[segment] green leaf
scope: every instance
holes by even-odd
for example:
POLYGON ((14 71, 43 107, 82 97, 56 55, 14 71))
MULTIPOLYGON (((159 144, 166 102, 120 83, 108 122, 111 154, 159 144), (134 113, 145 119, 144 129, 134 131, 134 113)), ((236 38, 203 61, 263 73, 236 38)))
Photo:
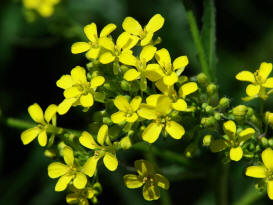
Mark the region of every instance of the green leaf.
POLYGON ((211 75, 214 80, 215 76, 216 56, 216 34, 215 15, 215 9, 214 0, 205 0, 204 3, 204 14, 202 18, 203 26, 202 25, 201 37, 203 44, 204 49, 206 56, 211 75))

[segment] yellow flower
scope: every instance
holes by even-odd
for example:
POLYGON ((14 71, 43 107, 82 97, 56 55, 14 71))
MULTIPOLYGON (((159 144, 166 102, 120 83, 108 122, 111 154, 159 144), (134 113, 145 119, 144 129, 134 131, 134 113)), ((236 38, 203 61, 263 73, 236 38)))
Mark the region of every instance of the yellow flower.
POLYGON ((273 88, 273 79, 272 77, 268 78, 268 77, 272 70, 272 64, 270 63, 262 62, 259 69, 254 73, 252 73, 248 71, 242 71, 236 75, 236 79, 242 81, 246 81, 252 83, 247 86, 246 91, 246 95, 247 93, 248 97, 242 98, 247 101, 257 97, 263 98, 261 99, 266 100, 271 91, 267 92, 265 88, 273 88))
POLYGON ((169 182, 167 178, 162 175, 155 172, 153 165, 149 162, 145 160, 136 160, 134 164, 137 172, 138 172, 138 175, 132 174, 128 174, 123 177, 125 185, 130 189, 138 188, 142 186, 143 186, 143 195, 144 199, 149 201, 154 200, 156 200, 160 198, 160 191, 159 187, 163 189, 168 190, 169 188, 169 182))
POLYGON ((114 61, 119 61, 119 56, 120 56, 122 52, 129 52, 131 55, 132 51, 129 49, 132 49, 136 44, 138 40, 137 38, 132 36, 125 32, 121 33, 123 34, 120 34, 116 41, 116 46, 113 42, 112 39, 106 37, 102 38, 100 38, 99 42, 102 47, 108 50, 102 54, 99 59, 99 60, 102 64, 106 64, 110 63, 114 61))
POLYGON ((188 82, 182 85, 179 89, 177 95, 176 89, 175 91, 173 84, 172 86, 168 86, 163 83, 163 81, 158 81, 156 84, 157 88, 164 94, 168 96, 172 99, 172 107, 174 110, 181 111, 191 111, 191 109, 187 107, 187 104, 185 100, 184 99, 189 95, 197 91, 198 89, 198 87, 196 83, 194 82, 188 82))
POLYGON ((61 116, 62 115, 68 112, 72 105, 75 106, 80 105, 86 108, 88 108, 92 106, 94 102, 93 96, 95 93, 96 88, 100 86, 104 83, 105 80, 103 76, 97 76, 93 78, 92 78, 90 82, 88 82, 86 76, 86 72, 84 68, 79 66, 77 66, 71 70, 71 75, 64 75, 56 82, 57 86, 63 89, 64 89, 64 96, 65 98, 62 103, 59 104, 58 108, 58 112, 61 116))
POLYGON ((136 36, 141 40, 140 44, 142 45, 140 46, 145 46, 150 43, 153 37, 155 31, 156 32, 157 31, 163 26, 164 22, 164 18, 159 14, 155 14, 144 28, 143 30, 142 26, 141 26, 138 21, 131 17, 126 17, 123 22, 122 25, 123 29, 130 34, 134 36, 136 36))
POLYGON ((136 112, 138 109, 141 103, 142 99, 140 96, 137 96, 133 98, 130 104, 129 103, 126 97, 122 96, 117 96, 114 101, 115 106, 119 109, 119 111, 111 115, 111 119, 113 122, 118 124, 123 122, 125 121, 131 123, 135 122, 138 118, 138 116, 136 112))
POLYGON ((70 182, 72 181, 74 186, 78 189, 84 189, 87 183, 87 177, 76 166, 74 162, 74 156, 72 148, 71 148, 67 146, 63 149, 64 160, 66 164, 61 163, 59 162, 55 162, 51 163, 48 167, 48 174, 50 178, 59 178, 59 179, 55 187, 55 191, 61 191, 65 190, 70 182))
POLYGON ((170 55, 167 49, 163 48, 156 52, 155 57, 158 63, 159 64, 149 64, 147 67, 147 73, 146 71, 147 78, 153 82, 160 81, 161 79, 161 83, 163 82, 164 84, 168 86, 172 86, 174 84, 178 81, 178 76, 182 73, 189 62, 187 56, 181 56, 175 59, 172 65, 170 55), (175 72, 178 71, 180 72, 175 72))
POLYGON ((52 16, 52 15, 54 12, 54 6, 60 2, 60 0, 23 0, 24 7, 27 9, 34 10, 36 10, 41 16, 46 18, 52 16))
POLYGON ((142 136, 143 140, 150 143, 154 143, 158 138, 163 128, 165 128, 166 131, 172 138, 177 139, 181 139, 185 132, 183 126, 172 120, 168 115, 171 113, 172 109, 172 102, 170 98, 166 96, 157 94, 147 97, 146 100, 147 104, 142 104, 140 107, 138 111, 139 116, 149 120, 153 120, 144 130, 142 134, 142 136))
POLYGON ((246 141, 255 134, 255 130, 252 128, 247 128, 242 131, 237 135, 236 126, 236 124, 231 119, 223 124, 223 129, 225 133, 227 136, 228 140, 224 139, 221 139, 213 140, 210 145, 210 148, 212 152, 219 152, 224 150, 228 148, 230 149, 229 152, 230 159, 234 161, 238 161, 242 159, 243 153, 242 147, 241 147, 244 143, 246 141))
POLYGON ((89 41, 90 42, 77 42, 73 44, 71 48, 71 52, 74 54, 82 53, 88 51, 86 54, 87 58, 93 59, 97 59, 100 53, 101 47, 99 43, 99 39, 102 38, 106 37, 111 34, 110 33, 116 29, 116 25, 114 24, 109 24, 104 27, 100 33, 99 38, 97 32, 97 27, 95 23, 91 23, 91 24, 85 26, 84 28, 84 32, 87 37, 89 41))
POLYGON ((263 165, 261 166, 251 166, 247 168, 245 173, 246 175, 247 176, 256 178, 260 178, 264 179, 267 184, 267 192, 268 196, 272 201, 273 199, 273 150, 270 148, 268 148, 264 150, 261 155, 263 163, 263 165))
POLYGON ((143 47, 139 57, 138 58, 132 55, 134 54, 127 52, 123 52, 119 57, 120 62, 126 65, 134 66, 137 69, 132 68, 125 72, 124 76, 123 76, 125 80, 129 81, 133 81, 139 78, 141 79, 141 85, 140 83, 141 89, 142 90, 146 90, 147 83, 146 80, 146 65, 149 61, 153 59, 154 56, 157 49, 156 47, 149 45, 144 47, 143 47))
POLYGON ((53 104, 49 105, 45 111, 45 113, 44 114, 40 106, 36 103, 28 107, 28 110, 29 114, 34 121, 39 124, 37 126, 26 130, 21 134, 21 139, 24 145, 28 144, 31 142, 38 136, 38 141, 40 145, 44 147, 47 143, 47 130, 50 129, 56 125, 56 118, 57 106, 53 104), (51 120, 53 125, 49 124, 51 120))
POLYGON ((86 187, 83 189, 78 189, 72 186, 71 189, 72 193, 67 194, 66 197, 66 202, 69 204, 87 205, 89 205, 89 204, 88 200, 92 199, 92 202, 96 202, 97 200, 96 195, 100 194, 99 193, 97 189, 101 189, 101 185, 97 182, 91 187, 86 187))
POLYGON ((92 150, 94 150, 94 155, 90 157, 84 165, 83 167, 84 171, 84 173, 91 177, 93 176, 96 170, 98 160, 103 157, 103 162, 107 169, 111 171, 115 171, 116 170, 118 165, 118 161, 116 157, 116 149, 114 144, 112 144, 108 135, 108 126, 106 125, 102 125, 99 130, 98 132, 97 139, 98 145, 92 136, 92 135, 85 131, 84 131, 79 139, 80 143, 84 146, 92 150))

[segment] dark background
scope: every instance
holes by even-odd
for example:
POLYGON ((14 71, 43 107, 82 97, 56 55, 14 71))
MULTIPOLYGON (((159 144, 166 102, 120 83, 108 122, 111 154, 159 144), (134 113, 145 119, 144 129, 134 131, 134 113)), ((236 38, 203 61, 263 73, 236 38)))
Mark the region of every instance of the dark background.
MULTIPOLYGON (((165 19, 164 27, 156 34, 161 36, 163 40, 159 47, 164 47, 169 50, 173 59, 179 55, 188 55, 190 64, 186 69, 186 74, 192 76, 201 72, 196 50, 194 46, 184 8, 181 1, 175 0, 140 0, 136 1, 128 0, 67 0, 58 5, 54 16, 48 19, 38 18, 33 24, 26 21, 20 1, 14 1, 2 0, 0 4, 0 104, 1 118, 12 117, 30 120, 26 107, 35 102, 39 103, 44 110, 51 103, 59 104, 63 98, 62 90, 56 87, 56 81, 64 74, 69 73, 72 68, 77 65, 85 65, 86 61, 83 55, 73 55, 70 51, 71 44, 83 38, 83 26, 95 21, 100 29, 105 25, 113 21, 119 28, 114 35, 120 32, 123 19, 127 16, 131 16, 137 19, 143 26, 156 13, 160 13, 165 19)), ((236 81, 234 76, 243 69, 254 71, 263 61, 272 63, 273 57, 273 2, 269 0, 260 1, 256 0, 240 0, 222 1, 218 0, 216 6, 217 54, 218 59, 217 70, 217 84, 219 88, 220 95, 230 97, 234 106, 240 103, 240 99, 245 93, 245 84, 236 81)), ((47 175, 47 166, 52 161, 43 157, 43 151, 36 141, 27 146, 23 146, 20 139, 21 130, 7 127, 2 123, 0 131, 0 204, 27 204, 32 205, 65 204, 65 194, 53 192, 56 180, 49 179, 47 175)), ((213 186, 208 178, 188 179, 182 178, 171 183, 170 194, 173 204, 195 204, 199 205, 214 204, 213 186)), ((101 181, 103 188, 103 192, 99 199, 103 204, 160 204, 160 201, 149 203, 142 199, 141 190, 127 190, 122 181, 122 175, 124 171, 120 168, 118 172, 110 173, 102 168, 101 181)), ((246 165, 243 161, 235 165, 232 163, 229 178, 229 199, 233 202, 252 186, 254 180, 242 176, 246 165)), ((84 129, 84 125, 88 122, 88 116, 72 109, 68 114, 58 120, 60 126, 77 129, 84 129)), ((203 1, 193 1, 194 12, 200 24, 203 11, 203 1)), ((255 204, 271 204, 267 198, 263 197, 255 204)), ((266 110, 273 110, 271 96, 266 105, 266 110)), ((130 158, 135 159, 137 155, 133 152, 129 152, 130 158)), ((215 160, 208 152, 206 158, 215 160)), ((251 105, 255 105, 255 101, 251 105)))

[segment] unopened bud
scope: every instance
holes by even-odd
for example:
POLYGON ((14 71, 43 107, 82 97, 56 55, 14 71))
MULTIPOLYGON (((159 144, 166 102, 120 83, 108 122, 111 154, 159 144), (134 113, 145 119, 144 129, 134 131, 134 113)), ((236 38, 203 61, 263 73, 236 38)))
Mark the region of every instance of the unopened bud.
POLYGON ((132 145, 132 144, 131 140, 129 136, 125 136, 127 137, 122 138, 120 142, 120 144, 121 148, 125 150, 129 149, 132 145))
POLYGON ((230 103, 230 99, 226 98, 227 97, 222 97, 219 102, 220 109, 221 108, 223 108, 224 109, 229 107, 230 103))
POLYGON ((217 121, 221 120, 221 113, 217 112, 214 113, 214 117, 217 121))
POLYGON ((194 156, 195 155, 197 151, 197 147, 196 143, 190 143, 192 144, 188 145, 185 151, 185 153, 186 157, 190 158, 194 156))
POLYGON ((215 93, 217 90, 217 86, 215 84, 211 83, 207 86, 207 88, 206 89, 208 94, 211 95, 215 94, 215 93))
POLYGON ((211 112, 212 114, 214 110, 212 106, 208 105, 205 109, 206 112, 211 114, 211 112))
POLYGON ((273 147, 273 138, 269 138, 271 139, 268 139, 268 142, 269 146, 273 147))
POLYGON ((246 106, 244 105, 240 105, 236 106, 236 107, 232 109, 232 113, 236 116, 245 116, 248 110, 246 106))
POLYGON ((203 145, 206 146, 210 146, 212 138, 212 135, 205 135, 203 139, 203 145))
POLYGON ((271 126, 273 126, 273 113, 271 113, 267 111, 265 114, 265 122, 271 126))
POLYGON ((209 81, 208 82, 208 77, 205 75, 207 74, 201 73, 197 75, 197 82, 201 85, 205 87, 206 87, 209 81))
POLYGON ((205 117, 201 119, 201 124, 205 127, 210 127, 214 126, 216 122, 215 118, 211 116, 212 117, 205 117))
POLYGON ((261 140, 262 145, 266 147, 268 145, 268 141, 266 137, 262 137, 261 140))
POLYGON ((121 88, 125 91, 129 91, 129 83, 127 81, 123 80, 121 82, 121 88))

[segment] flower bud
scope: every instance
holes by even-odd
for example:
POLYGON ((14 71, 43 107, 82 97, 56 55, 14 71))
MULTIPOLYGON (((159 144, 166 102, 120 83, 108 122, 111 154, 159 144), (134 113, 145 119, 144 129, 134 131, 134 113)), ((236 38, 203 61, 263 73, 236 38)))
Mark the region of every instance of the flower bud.
POLYGON ((266 137, 262 137, 261 140, 262 145, 265 147, 268 145, 268 141, 266 137))
POLYGON ((273 138, 269 138, 271 139, 268 139, 268 142, 269 146, 273 147, 273 138))
POLYGON ((217 112, 214 113, 214 117, 217 121, 221 120, 221 113, 217 112))
POLYGON ((123 80, 121 82, 121 88, 125 91, 129 91, 129 83, 127 81, 123 80))
POLYGON ((203 139, 203 145, 206 146, 210 146, 212 138, 212 135, 205 135, 203 139))
POLYGON ((253 115, 254 115, 254 111, 253 108, 249 107, 248 106, 247 116, 250 117, 253 115))
POLYGON ((186 157, 190 158, 194 156, 196 154, 197 150, 198 147, 197 147, 196 143, 191 143, 190 146, 189 144, 185 150, 185 153, 186 157))
POLYGON ((207 86, 207 88, 206 89, 208 94, 211 95, 215 94, 215 93, 217 90, 217 86, 215 84, 211 83, 207 86))
POLYGON ((273 113, 271 113, 267 111, 265 114, 265 122, 271 126, 273 126, 273 113))
POLYGON ((222 97, 219 102, 220 109, 221 108, 223 108, 224 109, 229 107, 230 103, 230 99, 226 98, 227 97, 222 97))
POLYGON ((239 105, 234 108, 232 110, 233 115, 242 117, 245 116, 248 110, 246 106, 244 105, 239 105))
POLYGON ((197 82, 203 86, 206 87, 209 81, 208 82, 208 77, 205 75, 207 74, 201 73, 197 75, 197 82))
POLYGON ((215 118, 211 116, 212 117, 205 117, 201 119, 201 124, 205 127, 211 127, 215 125, 216 123, 216 122, 215 118))
POLYGON ((214 110, 212 106, 208 105, 205 109, 206 113, 210 113, 210 114, 214 112, 214 110))

